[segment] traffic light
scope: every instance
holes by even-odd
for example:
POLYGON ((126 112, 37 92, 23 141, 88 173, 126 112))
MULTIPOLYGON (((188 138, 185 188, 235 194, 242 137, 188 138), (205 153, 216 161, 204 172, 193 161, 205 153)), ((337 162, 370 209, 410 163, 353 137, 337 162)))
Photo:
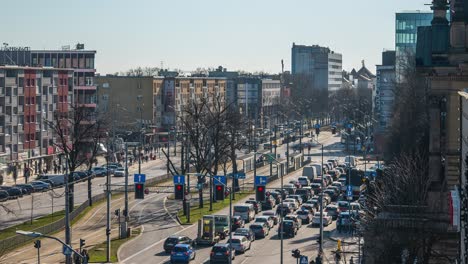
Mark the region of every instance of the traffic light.
POLYGON ((144 184, 142 183, 136 183, 135 186, 135 199, 144 199, 144 184))
POLYGON ((184 194, 185 190, 184 185, 180 184, 176 184, 174 188, 175 198, 175 200, 183 200, 184 198, 184 194))
POLYGON ((292 250, 292 257, 296 258, 297 259, 301 257, 301 253, 299 249, 296 249, 292 250))
POLYGON ((215 188, 215 199, 216 201, 220 201, 224 200, 225 196, 225 194, 224 185, 216 185, 215 188))
POLYGON ((38 249, 42 248, 41 247, 41 240, 37 240, 35 241, 34 242, 34 247, 38 249))
POLYGON ((256 189, 256 200, 259 201, 265 201, 266 195, 265 186, 257 186, 256 189))

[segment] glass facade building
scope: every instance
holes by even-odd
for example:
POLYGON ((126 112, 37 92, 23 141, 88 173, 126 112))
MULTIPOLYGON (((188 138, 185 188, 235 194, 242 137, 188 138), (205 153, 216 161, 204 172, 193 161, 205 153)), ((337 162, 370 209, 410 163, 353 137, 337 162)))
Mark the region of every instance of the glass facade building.
POLYGON ((417 28, 421 26, 430 26, 433 16, 433 12, 410 11, 412 12, 406 12, 396 13, 395 36, 395 48, 398 57, 398 53, 404 50, 414 53, 416 49, 417 35, 417 28))

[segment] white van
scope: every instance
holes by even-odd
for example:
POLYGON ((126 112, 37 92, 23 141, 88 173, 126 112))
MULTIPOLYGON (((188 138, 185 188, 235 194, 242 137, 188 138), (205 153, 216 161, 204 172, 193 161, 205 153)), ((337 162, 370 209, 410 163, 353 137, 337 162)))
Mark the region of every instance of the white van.
POLYGON ((307 176, 310 181, 311 181, 320 175, 317 172, 317 168, 315 166, 309 165, 311 166, 305 166, 303 169, 302 175, 305 176, 307 176))
POLYGON ((233 216, 239 216, 244 220, 247 222, 250 222, 255 216, 255 210, 253 204, 238 204, 240 205, 235 205, 233 211, 233 216))
POLYGON ((316 169, 317 174, 320 178, 322 175, 322 165, 318 163, 313 163, 309 166, 315 167, 316 169))

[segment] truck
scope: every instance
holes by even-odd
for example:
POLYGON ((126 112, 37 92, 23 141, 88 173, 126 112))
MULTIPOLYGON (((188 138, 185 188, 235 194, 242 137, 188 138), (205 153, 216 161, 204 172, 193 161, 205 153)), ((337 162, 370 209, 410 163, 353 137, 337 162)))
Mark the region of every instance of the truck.
POLYGON ((364 171, 354 168, 352 168, 349 172, 347 169, 347 173, 350 173, 350 176, 347 176, 346 179, 346 186, 352 185, 352 190, 353 196, 354 198, 358 198, 360 194, 361 189, 361 185, 363 185, 362 179, 364 178, 364 171))
POLYGON ((212 215, 214 216, 215 224, 215 233, 219 235, 221 239, 223 239, 227 236, 229 235, 229 219, 228 215, 212 215))
POLYGON ((215 229, 215 217, 212 215, 205 215, 202 219, 198 220, 198 232, 196 241, 197 245, 214 245, 220 241, 220 236, 216 234, 215 229))
POLYGON ((320 175, 317 170, 321 168, 321 166, 320 165, 318 169, 316 166, 311 165, 303 167, 303 170, 302 175, 307 177, 310 181, 312 181, 320 175))

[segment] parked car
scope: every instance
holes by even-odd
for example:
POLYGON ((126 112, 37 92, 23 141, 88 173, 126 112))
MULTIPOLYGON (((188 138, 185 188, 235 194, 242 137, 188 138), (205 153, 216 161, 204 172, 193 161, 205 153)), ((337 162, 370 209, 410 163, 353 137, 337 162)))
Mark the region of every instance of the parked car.
POLYGON ((75 178, 77 178, 79 180, 86 180, 88 176, 89 176, 87 172, 83 171, 77 171, 73 172, 74 179, 75 178))
POLYGON ((50 189, 51 189, 51 184, 45 181, 32 181, 28 183, 31 185, 32 185, 35 191, 35 192, 42 191, 46 191, 50 189))
POLYGON ((125 177, 125 169, 123 168, 116 168, 114 171, 114 177, 125 177))
POLYGON ((295 234, 296 236, 298 230, 297 226, 295 222, 290 220, 283 220, 283 222, 279 224, 278 232, 278 236, 281 236, 281 233, 283 233, 283 236, 290 237, 295 237, 295 234))
POLYGON ((170 260, 171 263, 175 263, 180 262, 189 263, 190 261, 195 259, 196 255, 196 253, 192 246, 187 244, 179 244, 175 245, 171 253, 170 260))
POLYGON ((19 188, 8 186, 0 186, 0 190, 8 191, 7 192, 9 196, 9 199, 16 199, 20 197, 23 197, 23 193, 21 189, 19 188))
POLYGON ((248 200, 244 203, 248 204, 252 204, 253 205, 255 210, 255 214, 258 214, 261 210, 262 212, 262 207, 261 202, 253 200, 248 200))
MULTIPOLYGON (((320 226, 320 212, 316 212, 313 217, 312 222, 312 226, 320 226)), ((328 214, 324 212, 323 215, 323 225, 326 226, 327 226, 332 223, 332 219, 328 214)))
POLYGON ((13 187, 15 187, 19 188, 23 190, 23 194, 27 194, 28 195, 34 192, 34 187, 30 184, 17 184, 13 187))
POLYGON ((113 175, 116 169, 119 168, 117 165, 113 164, 108 164, 110 165, 103 165, 102 167, 106 168, 109 172, 112 176, 113 175))
POLYGON ((195 246, 195 241, 186 236, 172 235, 174 236, 169 236, 165 241, 163 245, 163 249, 168 253, 172 251, 177 244, 183 244, 195 246))
POLYGON ((273 228, 274 224, 274 220, 271 217, 267 216, 257 216, 254 221, 255 225, 257 223, 263 223, 267 224, 268 228, 269 229, 273 228))
POLYGON ((251 248, 251 241, 244 236, 232 236, 232 239, 230 239, 226 242, 229 244, 230 242, 233 248, 236 252, 244 253, 251 248))
POLYGON ((326 211, 328 215, 332 217, 332 220, 336 220, 338 216, 339 212, 338 207, 337 205, 329 204, 331 205, 327 205, 326 209, 325 207, 325 213, 326 211))
POLYGON ((97 177, 103 177, 107 176, 107 169, 103 167, 93 167, 91 170, 92 173, 97 177))
POLYGON ((9 195, 7 191, 3 190, 0 190, 0 202, 3 202, 8 200, 9 199, 9 195))
POLYGON ((295 222, 298 228, 302 227, 302 222, 298 217, 298 215, 294 214, 289 214, 284 217, 285 220, 290 220, 295 222))
POLYGON ((210 263, 220 263, 218 262, 224 263, 228 263, 229 261, 229 257, 230 255, 232 260, 235 259, 235 252, 234 248, 231 248, 229 244, 225 243, 216 243, 212 248, 210 255, 210 263))
POLYGON ((269 229, 266 223, 252 223, 249 228, 254 232, 255 236, 255 238, 265 238, 269 233, 269 229))
POLYGON ((234 233, 233 235, 238 236, 244 236, 251 241, 254 241, 255 239, 255 235, 253 231, 251 229, 247 228, 238 228, 234 233))
POLYGON ((297 211, 297 216, 302 222, 300 223, 305 224, 309 224, 311 221, 313 216, 309 210, 305 209, 297 211))
POLYGON ((278 224, 279 220, 279 216, 278 215, 275 211, 269 210, 271 211, 267 211, 263 212, 263 216, 268 216, 272 218, 273 219, 273 223, 274 225, 278 224))
POLYGON ((232 231, 236 231, 239 228, 243 228, 245 225, 245 221, 241 218, 243 217, 237 216, 232 216, 231 219, 232 223, 231 224, 231 229, 232 231))

